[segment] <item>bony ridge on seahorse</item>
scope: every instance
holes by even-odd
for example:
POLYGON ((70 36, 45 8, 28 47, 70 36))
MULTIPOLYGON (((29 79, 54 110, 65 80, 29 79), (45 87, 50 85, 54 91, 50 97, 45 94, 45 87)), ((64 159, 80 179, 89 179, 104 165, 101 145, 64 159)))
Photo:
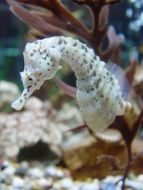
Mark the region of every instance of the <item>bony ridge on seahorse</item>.
POLYGON ((28 99, 35 90, 40 88, 46 79, 47 80, 53 78, 58 70, 61 68, 61 61, 63 60, 70 65, 72 69, 75 74, 77 81, 77 89, 76 96, 79 107, 85 121, 91 130, 96 133, 101 131, 105 129, 114 121, 115 117, 120 115, 124 115, 127 106, 131 106, 127 99, 129 91, 129 87, 128 83, 123 74, 121 69, 117 65, 113 64, 106 64, 95 54, 93 50, 83 43, 78 40, 69 37, 59 36, 54 36, 56 37, 47 38, 40 40, 35 41, 31 43, 27 43, 23 54, 25 63, 24 70, 21 74, 21 78, 23 83, 24 89, 20 97, 16 101, 12 103, 12 107, 18 110, 22 109, 22 108, 28 99))

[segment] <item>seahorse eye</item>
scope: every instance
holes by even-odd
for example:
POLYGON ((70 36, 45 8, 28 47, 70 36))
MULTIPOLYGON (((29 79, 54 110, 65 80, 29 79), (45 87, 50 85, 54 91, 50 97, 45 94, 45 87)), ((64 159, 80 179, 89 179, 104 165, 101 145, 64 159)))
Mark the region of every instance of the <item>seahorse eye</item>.
POLYGON ((34 80, 30 77, 27 79, 30 81, 34 80))

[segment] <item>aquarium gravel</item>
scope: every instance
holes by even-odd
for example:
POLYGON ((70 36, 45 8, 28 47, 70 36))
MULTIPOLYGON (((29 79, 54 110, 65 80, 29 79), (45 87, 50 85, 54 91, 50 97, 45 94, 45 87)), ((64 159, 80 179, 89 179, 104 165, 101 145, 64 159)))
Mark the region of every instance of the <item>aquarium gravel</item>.
MULTIPOLYGON (((6 160, 1 162, 0 184, 0 190, 121 190, 121 183, 119 182, 121 178, 121 176, 109 176, 102 180, 89 178, 83 181, 75 181, 71 176, 68 170, 54 165, 49 165, 45 162, 41 163, 36 161, 31 163, 24 161, 20 163, 11 162, 6 160)), ((126 190, 143 190, 143 175, 138 175, 140 176, 129 177, 131 178, 126 181, 126 186, 127 186, 126 190)))

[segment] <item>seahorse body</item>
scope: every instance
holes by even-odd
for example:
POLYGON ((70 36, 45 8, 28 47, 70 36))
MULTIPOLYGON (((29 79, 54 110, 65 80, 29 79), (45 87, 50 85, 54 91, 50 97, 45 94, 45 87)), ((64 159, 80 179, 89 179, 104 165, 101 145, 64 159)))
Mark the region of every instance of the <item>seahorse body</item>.
POLYGON ((45 80, 53 78, 58 70, 62 67, 60 66, 62 59, 69 64, 74 72, 77 80, 77 91, 76 96, 79 107, 82 113, 84 119, 88 125, 94 132, 98 132, 108 127, 114 120, 117 115, 124 115, 126 105, 130 103, 125 100, 126 93, 124 93, 126 89, 120 83, 119 79, 124 83, 119 67, 111 64, 108 66, 97 56, 91 48, 87 47, 87 45, 79 41, 69 37, 58 36, 39 40, 27 44, 24 53, 24 57, 25 65, 24 70, 21 74, 22 82, 23 80, 24 90, 21 96, 12 105, 15 109, 20 110, 23 106, 31 94, 37 89, 39 89, 45 80), (118 81, 117 77, 120 76, 118 81))

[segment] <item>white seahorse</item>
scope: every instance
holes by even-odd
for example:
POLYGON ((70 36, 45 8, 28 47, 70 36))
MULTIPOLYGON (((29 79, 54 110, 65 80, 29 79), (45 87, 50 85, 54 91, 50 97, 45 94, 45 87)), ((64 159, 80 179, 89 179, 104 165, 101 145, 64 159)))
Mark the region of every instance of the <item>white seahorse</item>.
POLYGON ((39 89, 45 80, 53 78, 58 70, 61 68, 61 63, 62 59, 63 61, 70 65, 75 74, 77 81, 77 89, 76 96, 79 107, 85 121, 91 130, 95 132, 99 132, 107 128, 114 120, 116 116, 123 115, 127 106, 131 105, 127 100, 127 89, 128 87, 127 82, 123 75, 121 69, 117 65, 113 64, 106 64, 95 54, 93 50, 83 43, 78 40, 68 37, 61 36, 57 36, 53 37, 35 41, 31 43, 27 43, 25 50, 23 54, 25 63, 24 70, 21 74, 21 77, 24 87, 23 93, 21 95, 16 101, 12 103, 12 107, 18 110, 20 110, 31 95, 36 89, 39 89))

